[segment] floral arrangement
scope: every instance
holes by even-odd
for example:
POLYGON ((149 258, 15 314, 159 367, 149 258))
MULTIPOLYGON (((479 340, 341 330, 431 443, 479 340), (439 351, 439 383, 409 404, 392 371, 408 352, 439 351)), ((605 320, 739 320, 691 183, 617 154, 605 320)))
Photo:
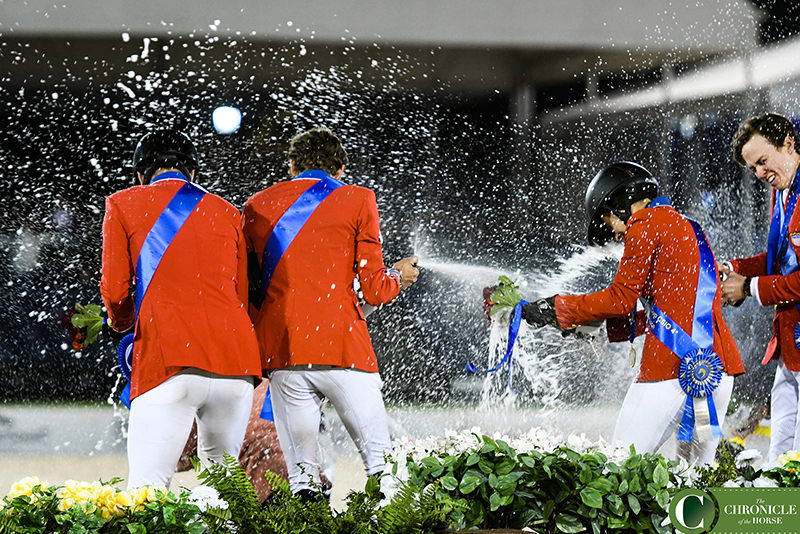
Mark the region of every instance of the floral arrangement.
POLYGON ((382 480, 382 491, 391 496, 395 481, 421 488, 438 483, 437 493, 454 501, 455 505, 451 516, 457 529, 526 528, 541 532, 597 532, 609 529, 621 529, 632 532, 670 532, 667 509, 671 497, 691 480, 692 472, 687 464, 667 460, 659 455, 639 455, 632 449, 613 447, 603 441, 591 442, 584 436, 569 436, 565 442, 536 427, 514 440, 497 434, 492 437, 481 435, 478 428, 459 433, 447 432, 443 437, 414 440, 403 439, 395 441, 391 461, 382 480))
POLYGON ((105 318, 101 315, 102 309, 99 305, 91 304, 84 306, 80 304, 75 304, 61 319, 61 323, 67 330, 68 334, 72 340, 72 345, 75 350, 79 351, 95 342, 105 323, 105 318))
POLYGON ((15 483, 8 494, 0 503, 0 533, 26 533, 143 534, 150 532, 172 532, 190 534, 202 534, 206 527, 197 519, 201 511, 186 491, 178 497, 163 487, 144 487, 126 491, 119 490, 115 485, 121 479, 114 479, 108 483, 68 481, 62 486, 49 486, 35 477, 27 477, 15 483))
POLYGON ((160 486, 121 491, 115 485, 119 479, 108 482, 69 482, 55 488, 33 477, 18 481, 0 503, 0 533, 138 534, 163 533, 186 534, 246 532, 256 534, 301 532, 432 533, 446 529, 485 528, 526 528, 538 532, 671 532, 667 511, 671 497, 683 487, 748 486, 800 487, 800 453, 793 450, 781 456, 776 467, 763 471, 753 468, 761 454, 727 442, 721 444, 719 465, 701 470, 656 455, 636 453, 634 449, 613 447, 603 441, 593 442, 582 435, 562 439, 537 428, 513 439, 498 434, 488 437, 475 428, 461 432, 447 431, 444 436, 416 440, 398 439, 381 483, 370 477, 364 490, 348 494, 346 511, 335 512, 323 501, 304 502, 292 495, 287 482, 270 471, 266 475, 275 491, 269 505, 259 504, 255 491, 235 458, 227 457, 223 464, 213 465, 198 476, 205 485, 176 495, 160 486))
POLYGON ((516 305, 522 298, 519 288, 516 283, 506 276, 500 276, 498 284, 490 288, 491 292, 488 299, 491 309, 489 315, 491 319, 497 319, 500 313, 504 316, 508 314, 509 310, 513 310, 516 305))

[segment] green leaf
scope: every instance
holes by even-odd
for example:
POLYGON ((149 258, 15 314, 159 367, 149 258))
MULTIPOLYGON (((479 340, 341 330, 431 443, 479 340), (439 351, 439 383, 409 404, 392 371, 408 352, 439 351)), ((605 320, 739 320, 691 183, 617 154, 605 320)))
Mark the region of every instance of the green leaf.
POLYGON ((603 500, 600 492, 592 488, 587 487, 580 491, 581 498, 584 504, 590 507, 595 508, 601 508, 603 500))
POLYGON ((584 526, 581 522, 578 517, 568 513, 561 513, 556 519, 556 527, 565 533, 571 534, 581 532, 585 530, 584 526))
POLYGON ((421 461, 419 462, 428 467, 432 467, 439 466, 440 464, 439 460, 437 458, 433 457, 427 457, 420 460, 421 461))
POLYGON ((477 488, 480 483, 480 478, 473 476, 465 476, 461 481, 459 485, 459 491, 464 494, 469 494, 477 488))
POLYGON ((442 487, 443 487, 449 491, 455 490, 459 485, 458 481, 453 475, 447 475, 441 478, 441 483, 442 487))
POLYGON ((495 511, 502 505, 503 499, 501 495, 494 491, 491 495, 489 500, 490 504, 490 511, 495 511))
POLYGON ((608 478, 604 477, 600 477, 593 481, 589 485, 594 488, 595 488, 604 493, 610 493, 618 491, 618 486, 608 478))
POLYGON ((663 488, 667 486, 668 480, 668 474, 665 467, 661 462, 656 467, 653 473, 653 481, 657 484, 659 488, 663 488))
POLYGON ((636 494, 640 493, 641 491, 641 484, 638 475, 634 475, 629 485, 630 492, 636 494))
POLYGON ((629 494, 627 497, 629 507, 632 512, 636 515, 638 515, 641 509, 641 504, 635 495, 629 494))
POLYGON ((656 500, 659 505, 663 508, 667 506, 670 500, 670 496, 668 491, 664 489, 661 490, 656 493, 656 500))
POLYGON ((545 505, 543 509, 543 519, 548 520, 552 513, 553 513, 555 506, 555 501, 553 500, 548 500, 545 504, 545 505))
POLYGON ((627 480, 624 480, 619 484, 618 489, 618 493, 622 495, 626 494, 627 493, 629 488, 629 484, 627 480))
POLYGON ((466 461, 466 466, 471 466, 477 464, 480 460, 481 459, 480 455, 476 453, 471 453, 473 454, 470 454, 466 461))
POLYGON ((481 471, 487 475, 495 471, 495 467, 493 463, 482 458, 478 463, 478 467, 481 471))
POLYGON ((147 534, 145 526, 140 523, 132 523, 126 525, 127 530, 132 534, 147 534))

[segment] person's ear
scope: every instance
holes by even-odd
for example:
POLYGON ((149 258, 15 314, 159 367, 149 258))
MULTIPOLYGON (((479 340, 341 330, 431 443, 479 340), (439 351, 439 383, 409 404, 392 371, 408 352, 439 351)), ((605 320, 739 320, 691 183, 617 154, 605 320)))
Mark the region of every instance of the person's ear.
POLYGON ((337 172, 335 176, 332 177, 336 179, 340 179, 343 173, 345 167, 343 164, 342 166, 337 172))
POLYGON ((788 149, 790 153, 795 151, 795 145, 794 140, 791 136, 787 135, 784 141, 783 146, 783 147, 788 149))

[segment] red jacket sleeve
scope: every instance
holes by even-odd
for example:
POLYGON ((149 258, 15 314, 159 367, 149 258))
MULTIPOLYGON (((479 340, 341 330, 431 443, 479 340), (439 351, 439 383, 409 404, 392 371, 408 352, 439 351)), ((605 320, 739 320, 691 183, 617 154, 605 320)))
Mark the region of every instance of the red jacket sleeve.
POLYGON ((359 278, 364 299, 367 303, 376 306, 390 302, 399 295, 400 285, 399 280, 387 274, 383 260, 380 233, 379 218, 375 196, 372 191, 368 191, 358 216, 356 238, 356 267, 359 278))
POLYGON ((133 269, 128 237, 121 214, 113 198, 109 197, 106 201, 106 210, 103 225, 103 242, 100 290, 110 320, 114 328, 123 332, 135 324, 135 307, 134 296, 131 291, 135 282, 135 273, 133 269))
POLYGON ((655 243, 653 239, 647 238, 642 234, 647 224, 642 218, 631 217, 625 235, 625 249, 615 277, 610 287, 594 293, 583 295, 557 296, 556 301, 556 312, 559 324, 562 329, 569 329, 586 324, 594 320, 628 316, 635 307, 637 300, 642 293, 642 289, 645 283, 655 243))

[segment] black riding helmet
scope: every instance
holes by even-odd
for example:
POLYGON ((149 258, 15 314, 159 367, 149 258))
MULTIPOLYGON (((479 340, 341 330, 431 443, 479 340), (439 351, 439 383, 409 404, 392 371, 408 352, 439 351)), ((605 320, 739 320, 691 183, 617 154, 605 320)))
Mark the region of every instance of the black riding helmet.
POLYGON ((197 169, 198 165, 196 149, 188 136, 180 131, 172 129, 167 129, 145 134, 137 145, 133 157, 133 165, 135 172, 143 174, 145 184, 149 183, 154 172, 160 168, 176 168, 188 177, 190 176, 190 171, 197 169))
POLYGON ((602 216, 607 213, 612 213, 621 219, 626 224, 631 214, 630 209, 632 204, 645 198, 654 198, 658 196, 659 187, 657 179, 648 171, 639 165, 629 162, 618 162, 608 166, 596 174, 587 189, 585 203, 586 216, 588 221, 588 240, 590 244, 603 245, 613 237, 613 231, 602 221, 602 216))

